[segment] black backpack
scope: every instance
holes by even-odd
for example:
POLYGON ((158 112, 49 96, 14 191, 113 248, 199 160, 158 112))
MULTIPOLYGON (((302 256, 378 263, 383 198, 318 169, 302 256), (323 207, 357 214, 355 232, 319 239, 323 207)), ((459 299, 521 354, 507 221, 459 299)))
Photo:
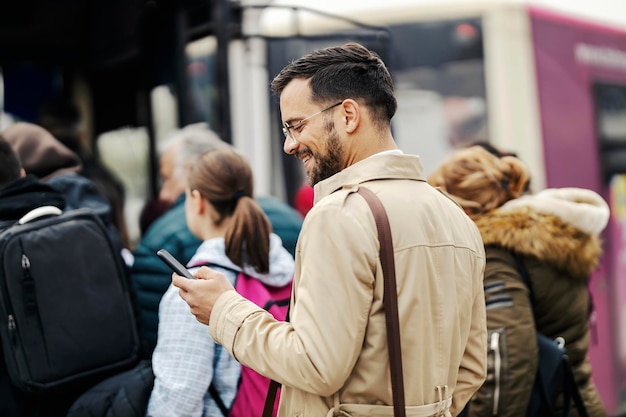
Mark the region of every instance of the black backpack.
MULTIPOLYGON (((81 209, 64 212, 55 207, 47 206, 33 210, 17 222, 0 231, 0 335, 3 361, 0 365, 0 387, 5 387, 0 394, 0 401, 9 412, 19 416, 47 416, 64 415, 72 401, 81 393, 110 375, 132 367, 139 360, 139 340, 127 277, 122 258, 100 218, 91 209, 81 209)), ((0 405, 0 415, 5 412, 0 405)))

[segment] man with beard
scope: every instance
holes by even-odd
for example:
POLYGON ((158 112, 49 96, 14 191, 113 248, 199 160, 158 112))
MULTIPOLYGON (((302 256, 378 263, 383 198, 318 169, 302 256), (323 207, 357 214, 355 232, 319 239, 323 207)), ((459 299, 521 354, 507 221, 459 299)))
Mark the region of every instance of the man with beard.
POLYGON ((477 228, 456 204, 426 182, 419 156, 404 155, 397 147, 391 133, 391 119, 397 107, 391 76, 379 56, 357 43, 314 51, 286 66, 272 82, 272 90, 279 95, 285 137, 284 151, 302 160, 309 184, 315 187, 315 202, 305 221, 297 245, 294 284, 289 323, 278 323, 261 309, 237 294, 222 274, 208 268, 199 269, 196 281, 173 275, 173 281, 199 321, 208 324, 212 337, 244 364, 282 384, 279 416, 368 415, 393 416, 383 294, 383 278, 376 224, 367 202, 355 193, 361 186, 373 191, 381 201, 389 217, 397 278, 399 321, 407 416, 457 416, 474 392, 482 385, 486 374, 486 341, 485 304, 482 283, 485 262, 483 244, 477 228))

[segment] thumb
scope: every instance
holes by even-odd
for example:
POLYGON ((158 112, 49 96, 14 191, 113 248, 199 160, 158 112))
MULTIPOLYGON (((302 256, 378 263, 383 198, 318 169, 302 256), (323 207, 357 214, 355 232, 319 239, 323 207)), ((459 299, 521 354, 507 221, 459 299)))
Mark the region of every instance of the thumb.
POLYGON ((176 287, 183 290, 187 290, 188 283, 189 279, 181 276, 175 273, 172 273, 172 284, 176 287))

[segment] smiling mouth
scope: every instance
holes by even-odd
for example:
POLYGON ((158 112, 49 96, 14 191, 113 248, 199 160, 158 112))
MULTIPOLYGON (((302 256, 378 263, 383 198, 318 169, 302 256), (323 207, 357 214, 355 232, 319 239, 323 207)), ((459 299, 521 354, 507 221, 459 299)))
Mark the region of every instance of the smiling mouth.
POLYGON ((304 153, 299 155, 298 156, 298 157, 305 166, 306 166, 308 162, 312 159, 312 155, 309 153, 304 153))

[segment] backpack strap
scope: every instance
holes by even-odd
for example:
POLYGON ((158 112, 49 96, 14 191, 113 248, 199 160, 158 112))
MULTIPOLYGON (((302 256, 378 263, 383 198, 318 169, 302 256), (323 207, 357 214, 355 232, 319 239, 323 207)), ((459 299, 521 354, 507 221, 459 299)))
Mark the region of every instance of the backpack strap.
POLYGON ((209 388, 209 392, 224 417, 228 417, 229 411, 229 410, 224 403, 216 389, 214 384, 212 383, 211 383, 209 388))
POLYGON ((566 355, 565 360, 565 367, 564 365, 567 380, 570 385, 570 390, 572 394, 572 398, 577 409, 580 417, 589 417, 581 395, 577 385, 574 378, 573 372, 571 366, 569 362, 569 359, 566 355))

